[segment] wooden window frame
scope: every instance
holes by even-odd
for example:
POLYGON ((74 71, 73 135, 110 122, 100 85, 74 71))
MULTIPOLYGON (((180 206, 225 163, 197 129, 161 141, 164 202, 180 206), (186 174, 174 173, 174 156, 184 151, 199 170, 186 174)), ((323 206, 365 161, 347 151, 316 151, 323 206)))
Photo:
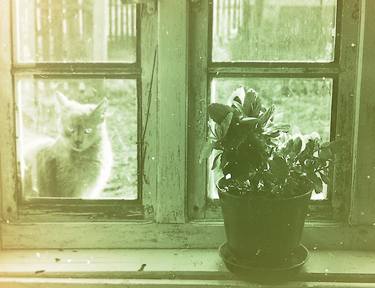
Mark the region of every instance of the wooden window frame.
MULTIPOLYGON (((16 194, 12 193, 13 197, 4 197, 3 202, 9 212, 6 219, 22 222, 48 222, 55 221, 59 222, 70 221, 117 221, 146 220, 152 217, 152 197, 150 193, 144 195, 142 190, 148 176, 143 172, 147 166, 144 148, 151 140, 144 129, 150 120, 150 114, 147 108, 152 103, 146 103, 142 94, 142 80, 151 81, 147 79, 142 79, 141 60, 142 56, 141 43, 140 6, 136 10, 137 19, 136 23, 137 37, 135 63, 65 62, 53 62, 17 63, 14 49, 9 51, 11 59, 11 68, 13 91, 15 95, 15 84, 17 77, 32 77, 29 79, 119 79, 136 81, 137 99, 138 112, 137 117, 138 126, 137 133, 137 141, 138 145, 137 160, 138 164, 137 183, 138 200, 110 200, 106 199, 94 200, 60 199, 33 199, 26 201, 22 198, 18 170, 14 172, 18 176, 16 180, 17 184, 16 194), (145 109, 147 114, 142 116, 145 109)), ((15 19, 15 4, 13 0, 9 5, 10 12, 12 17, 8 18, 10 30, 9 35, 14 47, 16 36, 13 20, 15 19)), ((13 101, 10 105, 16 109, 15 96, 11 96, 13 101)), ((12 127, 12 133, 17 133, 17 127, 12 127)))
MULTIPOLYGON (((14 193, 17 189, 17 180, 15 134, 15 112, 11 55, 10 0, 0 2, 0 42, 3 48, 0 53, 0 129, 1 133, 0 146, 1 232, 1 244, 3 249, 78 248, 216 248, 225 240, 222 221, 207 221, 199 215, 204 207, 198 206, 196 200, 204 195, 205 187, 198 176, 205 172, 205 166, 198 163, 198 155, 205 136, 206 118, 199 115, 205 115, 208 77, 207 54, 207 26, 203 24, 208 18, 208 0, 191 1, 157 0, 157 10, 153 13, 142 13, 141 30, 144 36, 141 43, 142 65, 142 106, 151 108, 143 112, 142 119, 149 115, 144 145, 147 150, 144 169, 146 178, 143 189, 144 197, 151 200, 143 206, 150 216, 142 220, 120 221, 112 219, 89 219, 68 214, 65 219, 56 214, 53 220, 42 221, 43 214, 37 219, 21 219, 15 205, 14 193), (152 66, 157 46, 157 66, 154 85, 150 86, 152 66), (151 88, 151 99, 148 92, 151 88)), ((334 194, 333 209, 338 216, 330 220, 307 221, 302 242, 309 248, 354 249, 375 249, 375 227, 369 223, 375 213, 365 198, 371 194, 368 184, 364 185, 363 172, 356 167, 368 167, 375 156, 367 157, 361 153, 364 146, 375 141, 375 136, 366 137, 367 130, 364 125, 373 116, 359 117, 358 113, 370 105, 375 106, 369 92, 375 83, 371 76, 364 75, 375 69, 371 66, 373 43, 369 41, 374 21, 370 16, 375 9, 369 0, 343 1, 341 31, 342 35, 341 48, 339 74, 337 126, 336 133, 343 133, 342 137, 349 140, 345 147, 345 158, 351 165, 335 171, 337 179, 341 179, 339 192, 334 194), (366 222, 361 212, 364 208, 366 213, 366 222)), ((268 67, 254 67, 258 72, 268 67)), ((155 0, 140 0, 136 2, 147 2, 155 0)), ((375 178, 373 170, 370 184, 375 178)), ((46 218, 50 213, 44 210, 46 218)))
POLYGON ((200 152, 203 148, 207 133, 207 109, 210 78, 217 77, 287 77, 329 77, 334 79, 333 94, 337 112, 333 111, 332 115, 335 126, 332 130, 336 139, 343 140, 342 151, 337 160, 342 164, 335 167, 333 176, 334 184, 330 201, 322 201, 318 204, 310 205, 310 215, 305 226, 303 241, 316 247, 341 249, 370 247, 374 249, 374 245, 369 244, 369 239, 373 237, 374 227, 368 226, 375 223, 375 212, 370 203, 374 203, 374 196, 370 194, 373 179, 370 152, 367 148, 367 155, 361 151, 367 147, 371 147, 364 135, 368 130, 365 123, 371 123, 369 113, 361 118, 359 111, 365 112, 366 105, 373 105, 373 101, 368 99, 371 82, 366 74, 365 84, 361 77, 363 69, 370 74, 374 69, 365 58, 374 59, 370 55, 371 43, 371 21, 368 15, 374 10, 369 1, 348 1, 338 0, 337 15, 337 44, 335 50, 335 60, 331 63, 261 63, 257 62, 235 63, 224 63, 210 62, 211 52, 210 15, 210 0, 196 1, 191 11, 191 19, 199 19, 191 23, 190 30, 191 40, 190 63, 190 82, 189 125, 191 132, 189 139, 189 207, 189 217, 197 222, 218 221, 221 215, 217 204, 206 200, 206 185, 206 165, 198 162, 200 152), (357 167, 365 168, 368 175, 364 178, 363 171, 359 171, 357 167), (353 236, 361 230, 363 238, 353 236), (372 200, 366 203, 366 197, 372 200))
MULTIPOLYGON (((244 78, 248 77, 265 78, 333 78, 331 121, 331 138, 336 139, 342 138, 347 140, 344 154, 350 153, 351 149, 353 124, 351 120, 342 123, 342 115, 337 111, 347 111, 349 115, 353 115, 352 104, 343 91, 347 90, 354 91, 356 82, 347 80, 356 76, 356 68, 346 72, 344 69, 349 63, 355 66, 356 62, 356 53, 355 49, 348 50, 348 43, 353 40, 359 23, 354 23, 349 19, 357 8, 341 0, 337 0, 337 12, 335 45, 333 62, 323 63, 313 63, 300 61, 296 62, 212 62, 212 25, 213 17, 212 12, 213 0, 199 1, 200 6, 195 9, 192 19, 199 19, 200 23, 193 25, 191 32, 193 40, 197 45, 192 45, 193 49, 191 58, 194 63, 191 67, 191 91, 193 95, 198 95, 192 102, 191 117, 192 121, 200 117, 207 121, 207 114, 205 110, 208 104, 211 80, 215 78, 244 78), (202 59, 207 59, 207 63, 201 64, 202 59), (202 80, 197 85, 198 78, 202 80), (195 80, 194 75, 199 75, 195 80)), ((312 220, 334 220, 338 221, 344 219, 348 215, 342 212, 344 208, 344 202, 339 200, 350 194, 351 187, 346 182, 343 186, 342 179, 350 179, 350 168, 344 172, 339 169, 335 169, 333 177, 333 188, 328 199, 321 201, 311 201, 310 210, 308 218, 312 220)), ((206 195, 197 191, 197 187, 207 187, 207 181, 206 166, 198 163, 192 163, 191 176, 197 184, 192 184, 192 190, 190 194, 190 215, 196 219, 221 219, 221 213, 218 200, 207 199, 206 195)), ((196 159, 203 146, 207 133, 206 125, 201 124, 193 126, 192 154, 191 158, 196 159)))

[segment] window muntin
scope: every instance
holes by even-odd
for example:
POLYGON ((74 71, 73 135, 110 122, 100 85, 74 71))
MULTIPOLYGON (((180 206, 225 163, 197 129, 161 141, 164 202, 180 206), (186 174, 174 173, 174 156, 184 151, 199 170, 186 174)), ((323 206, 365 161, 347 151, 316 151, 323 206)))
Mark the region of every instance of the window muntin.
POLYGON ((213 37, 212 50, 212 58, 214 62, 226 62, 230 61, 239 62, 321 62, 325 63, 334 61, 334 54, 336 30, 336 0, 301 0, 297 1, 289 0, 246 0, 242 1, 224 0, 213 0, 212 33, 213 37))
POLYGON ((37 0, 33 1, 25 0, 16 0, 14 4, 15 19, 16 61, 20 63, 47 62, 122 62, 131 63, 136 62, 137 32, 137 10, 135 4, 128 4, 120 0, 104 0, 100 1, 90 0, 37 0))
MULTIPOLYGON (((23 187, 23 194, 24 198, 61 196, 66 198, 59 189, 64 189, 76 181, 80 183, 82 179, 64 178, 56 169, 56 164, 59 168, 64 163, 65 169, 75 169, 71 163, 82 167, 84 174, 92 173, 98 178, 102 177, 102 190, 95 192, 95 187, 83 197, 91 199, 119 199, 134 200, 138 198, 137 179, 137 103, 136 80, 124 79, 34 79, 26 77, 18 77, 16 83, 17 106, 19 113, 17 121, 19 134, 18 141, 20 165, 23 187), (90 123, 96 119, 89 118, 89 122, 83 123, 85 127, 78 126, 76 122, 70 123, 63 123, 72 120, 65 115, 70 112, 65 109, 76 109, 75 113, 79 113, 84 104, 97 105, 106 99, 104 110, 104 122, 97 126, 90 123), (94 141, 86 150, 75 153, 71 148, 75 144, 71 142, 76 136, 77 140, 87 141, 94 141), (58 93, 62 93, 68 101, 74 101, 79 104, 77 108, 73 106, 65 107, 58 100, 58 93), (45 176, 39 175, 42 171, 49 172, 48 176, 53 179, 60 179, 55 183, 48 183, 48 192, 42 183, 45 176), (59 156, 68 152, 72 160, 67 163, 65 158, 59 156), (95 171, 99 161, 101 171, 95 171), (97 152, 94 145, 100 145, 97 152), (70 134, 66 129, 73 129, 70 134), (79 128, 83 131, 73 131, 79 128)), ((78 121, 84 120, 83 115, 79 114, 78 121)), ((96 179, 99 184, 101 179, 96 179)), ((90 182, 95 180, 86 179, 90 182)))

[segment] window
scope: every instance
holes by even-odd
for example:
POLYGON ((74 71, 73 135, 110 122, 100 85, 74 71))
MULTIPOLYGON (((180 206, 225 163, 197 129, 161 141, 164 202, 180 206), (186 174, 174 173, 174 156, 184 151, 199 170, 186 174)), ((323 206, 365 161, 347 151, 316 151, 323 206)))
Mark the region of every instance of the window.
MULTIPOLYGON (((208 45, 207 50, 207 95, 204 101, 226 103, 236 87, 243 86, 255 89, 264 103, 269 106, 273 102, 277 107, 276 118, 292 125, 291 133, 306 133, 318 132, 324 140, 335 139, 337 85, 340 47, 340 30, 337 17, 338 6, 336 1, 247 1, 215 0, 209 2, 207 28, 208 45)), ((197 217, 216 218, 221 217, 217 202, 218 196, 214 185, 221 176, 212 171, 201 181, 207 183, 208 193, 202 203, 194 205, 206 211, 197 217)), ((313 195, 313 199, 328 201, 331 196, 326 186, 322 193, 313 195)), ((207 168, 212 167, 212 156, 207 168)))
POLYGON ((42 205, 48 210, 56 204, 63 205, 65 211, 70 211, 76 205, 83 211, 97 217, 90 206, 95 205, 110 205, 125 211, 132 207, 133 212, 110 212, 117 218, 131 217, 142 218, 142 200, 141 124, 141 89, 138 26, 136 5, 123 3, 119 1, 30 1, 16 0, 12 7, 15 14, 13 35, 15 39, 13 63, 16 108, 17 146, 17 155, 21 188, 18 197, 18 210, 23 214, 33 210, 35 205, 42 205), (80 204, 74 204, 78 200, 80 204))
MULTIPOLYGON (((3 3, 3 19, 4 43, 10 44, 3 54, 7 64, 2 65, 12 71, 12 78, 7 78, 6 86, 13 90, 7 90, 4 99, 16 112, 9 110, 11 116, 6 153, 10 158, 3 157, 3 161, 17 177, 10 179, 2 196, 7 213, 5 217, 9 223, 39 222, 43 223, 88 221, 101 223, 111 221, 147 221, 152 218, 155 192, 155 185, 149 163, 154 152, 155 140, 150 137, 149 129, 153 129, 154 106, 146 96, 155 90, 155 83, 150 83, 154 58, 154 46, 150 19, 152 14, 145 10, 151 5, 137 5, 135 1, 106 0, 102 1, 60 0, 56 1, 40 0, 31 1, 17 0, 3 3), (141 38, 141 28, 148 28, 151 34, 147 40, 141 38), (141 41, 146 42, 150 50, 142 57, 141 41), (141 10, 144 15, 141 23, 141 10)), ((7 175, 2 169, 3 180, 7 175)))
MULTIPOLYGON (((304 232, 304 242, 307 246, 334 247, 341 241, 344 248, 371 247, 371 243, 355 241, 356 228, 347 224, 349 219, 352 224, 372 223, 373 211, 365 200, 368 195, 367 168, 371 167, 363 153, 366 145, 366 129, 361 126, 360 110, 369 122, 371 118, 365 107, 371 102, 363 91, 368 83, 361 73, 368 55, 366 37, 370 37, 357 2, 338 0, 309 1, 235 0, 162 1, 150 0, 58 0, 0 1, 0 38, 3 48, 0 55, 1 85, 0 128, 3 132, 0 143, 2 217, 1 232, 3 248, 199 248, 216 247, 224 241, 224 232, 217 200, 212 187, 218 175, 210 174, 207 165, 198 163, 199 155, 207 136, 207 105, 211 102, 226 102, 231 90, 241 84, 255 88, 265 103, 276 102, 280 118, 293 123, 295 132, 310 133, 316 130, 326 139, 343 139, 343 151, 332 175, 333 183, 320 198, 312 202, 309 221, 304 232), (38 139, 48 142, 65 131, 65 137, 76 132, 74 125, 61 125, 72 120, 61 117, 77 109, 96 109, 106 105, 107 135, 112 147, 112 172, 99 192, 78 197, 74 194, 44 194, 38 185, 43 181, 28 163, 28 145, 38 139)), ((79 121, 82 134, 91 134, 96 127, 86 127, 79 121)), ((374 230, 369 226, 361 229, 370 235, 362 239, 371 239, 374 230)), ((55 175, 53 162, 46 171, 55 175)), ((36 155, 30 163, 37 163, 40 156, 36 155)))
MULTIPOLYGON (((357 41, 355 34, 355 12, 358 7, 348 5, 340 1, 257 1, 212 0, 204 1, 192 8, 192 19, 197 19, 191 26, 192 43, 190 79, 191 94, 195 97, 191 102, 190 111, 192 134, 190 156, 196 160, 208 134, 206 107, 211 102, 226 103, 230 98, 232 91, 239 86, 245 86, 256 89, 264 104, 275 103, 277 112, 276 117, 292 124, 292 132, 308 134, 316 130, 324 140, 344 139, 343 150, 345 155, 335 167, 332 184, 320 194, 314 194, 309 215, 310 219, 343 220, 348 215, 347 202, 350 196, 351 160, 346 156, 351 154, 353 135, 349 131, 353 130, 352 116, 354 112, 350 97, 347 93, 355 90, 355 81, 348 81, 356 76, 353 68, 350 73, 348 67, 354 67, 356 60, 355 49, 357 41), (350 10, 353 15, 352 19, 346 18, 350 10)), ((189 214, 195 219, 216 220, 221 218, 215 186, 216 182, 220 176, 210 170, 213 158, 204 166, 192 162, 189 201, 189 214), (205 194, 201 187, 207 187, 205 194)))

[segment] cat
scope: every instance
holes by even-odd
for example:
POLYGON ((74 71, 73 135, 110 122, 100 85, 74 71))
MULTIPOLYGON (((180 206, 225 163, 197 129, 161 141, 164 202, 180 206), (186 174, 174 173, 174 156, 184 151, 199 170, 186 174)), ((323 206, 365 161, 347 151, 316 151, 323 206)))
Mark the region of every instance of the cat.
POLYGON ((94 199, 99 198, 101 193, 104 189, 110 177, 112 168, 113 160, 112 150, 105 119, 105 114, 108 103, 106 98, 97 105, 91 104, 83 104, 69 99, 59 91, 56 95, 59 108, 58 131, 58 136, 54 139, 48 138, 42 143, 33 148, 34 152, 30 152, 28 158, 33 160, 26 160, 26 168, 28 176, 25 185, 32 189, 39 197, 60 197, 94 199))

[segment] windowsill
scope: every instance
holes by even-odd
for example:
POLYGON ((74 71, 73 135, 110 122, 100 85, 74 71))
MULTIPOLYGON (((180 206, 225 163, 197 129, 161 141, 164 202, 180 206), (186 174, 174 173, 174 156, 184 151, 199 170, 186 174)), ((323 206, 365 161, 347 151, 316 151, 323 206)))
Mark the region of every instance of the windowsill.
MULTIPOLYGON (((43 283, 48 287, 55 287, 54 284, 69 283, 84 287, 102 287, 105 283, 110 287, 119 287, 124 284, 137 286, 146 284, 157 287, 176 286, 183 284, 189 287, 200 287, 206 285, 212 287, 228 286, 242 287, 246 282, 239 280, 227 270, 215 249, 145 249, 95 250, 83 250, 10 250, 0 252, 0 288, 19 283, 21 288, 26 283, 39 285, 43 283)), ((375 287, 375 252, 359 251, 338 251, 332 250, 320 251, 310 251, 310 258, 301 271, 288 280, 289 284, 284 284, 278 287, 290 287, 290 282, 297 283, 310 282, 315 287, 327 287, 375 287)))

